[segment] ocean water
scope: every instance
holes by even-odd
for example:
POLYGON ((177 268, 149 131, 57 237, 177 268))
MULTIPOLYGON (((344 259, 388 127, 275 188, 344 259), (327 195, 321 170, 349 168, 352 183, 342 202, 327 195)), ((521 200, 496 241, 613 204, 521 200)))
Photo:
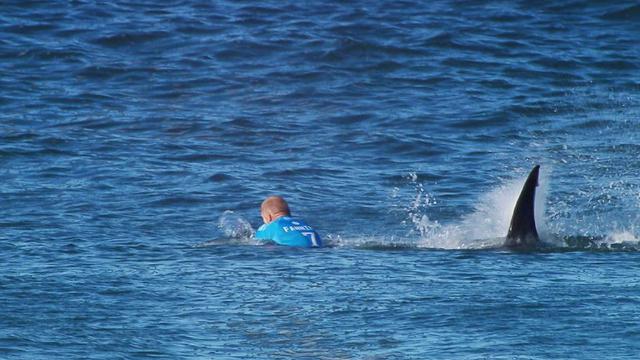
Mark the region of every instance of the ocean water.
POLYGON ((640 5, 594 1, 352 1, 159 1, 6 1, 0 7, 0 359, 572 359, 637 358, 640 353, 640 45, 640 5), (251 235, 260 222, 259 203, 270 194, 284 194, 294 212, 316 227, 329 247, 310 250, 258 245, 251 235), (537 163, 542 170, 536 206, 539 230, 548 247, 527 254, 500 249, 516 198, 527 173, 537 163))

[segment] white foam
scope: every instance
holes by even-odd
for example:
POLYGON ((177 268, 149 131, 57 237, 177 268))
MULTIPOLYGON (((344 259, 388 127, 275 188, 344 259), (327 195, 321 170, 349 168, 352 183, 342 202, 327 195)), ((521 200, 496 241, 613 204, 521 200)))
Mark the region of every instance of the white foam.
MULTIPOLYGON (((437 221, 431 220, 426 213, 420 214, 410 213, 410 218, 422 237, 417 246, 431 248, 454 249, 475 249, 501 246, 504 242, 504 238, 508 230, 514 207, 527 176, 507 181, 488 191, 475 201, 474 211, 462 217, 459 221, 449 224, 441 224, 437 221)), ((535 207, 538 229, 546 230, 545 211, 545 202, 547 195, 548 172, 540 177, 540 185, 537 190, 535 207)), ((423 188, 419 186, 415 204, 420 199, 428 198, 432 202, 436 203, 430 195, 421 194, 423 188)))
POLYGON ((323 244, 328 247, 365 248, 383 248, 387 249, 400 248, 415 248, 416 246, 415 239, 411 239, 407 237, 391 236, 383 236, 365 235, 344 237, 341 235, 329 233, 323 236, 323 244))
POLYGON ((602 242, 609 245, 614 244, 619 244, 632 242, 636 243, 640 241, 633 232, 626 230, 622 230, 618 231, 615 231, 609 234, 602 242))

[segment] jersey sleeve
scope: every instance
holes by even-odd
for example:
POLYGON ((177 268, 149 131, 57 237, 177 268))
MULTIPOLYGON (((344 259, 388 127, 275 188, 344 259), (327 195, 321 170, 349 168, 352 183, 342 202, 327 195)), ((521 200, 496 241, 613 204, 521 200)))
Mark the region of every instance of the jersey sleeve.
POLYGON ((255 237, 256 239, 264 241, 272 241, 273 239, 273 232, 270 226, 269 225, 271 224, 262 224, 264 225, 260 226, 256 232, 255 237))

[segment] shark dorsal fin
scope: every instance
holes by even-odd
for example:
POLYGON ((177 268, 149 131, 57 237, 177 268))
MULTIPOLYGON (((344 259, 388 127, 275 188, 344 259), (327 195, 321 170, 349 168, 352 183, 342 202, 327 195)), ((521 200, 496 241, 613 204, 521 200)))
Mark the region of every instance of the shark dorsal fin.
POLYGON ((531 171, 525 182, 515 206, 511 220, 509 230, 506 237, 505 246, 512 249, 526 250, 536 247, 540 242, 536 227, 535 221, 534 210, 535 194, 538 183, 539 170, 540 166, 536 165, 531 171))

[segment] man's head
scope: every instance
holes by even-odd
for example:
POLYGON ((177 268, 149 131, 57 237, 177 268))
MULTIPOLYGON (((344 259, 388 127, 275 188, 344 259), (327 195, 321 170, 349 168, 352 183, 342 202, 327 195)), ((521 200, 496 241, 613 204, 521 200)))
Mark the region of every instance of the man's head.
POLYGON ((283 216, 290 216, 290 212, 289 207, 286 201, 280 196, 270 196, 262 202, 261 209, 261 215, 265 224, 267 224, 283 216))

